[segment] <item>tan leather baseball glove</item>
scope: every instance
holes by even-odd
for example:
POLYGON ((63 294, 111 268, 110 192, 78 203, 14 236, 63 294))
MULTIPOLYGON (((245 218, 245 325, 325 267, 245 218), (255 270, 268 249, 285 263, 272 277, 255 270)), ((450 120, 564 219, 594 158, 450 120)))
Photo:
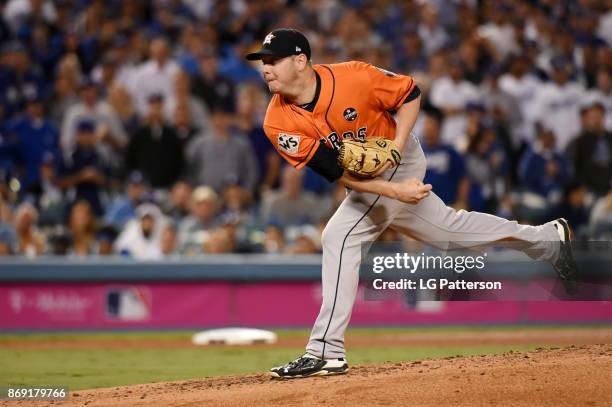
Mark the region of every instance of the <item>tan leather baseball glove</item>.
POLYGON ((354 176, 362 178, 370 178, 387 162, 391 162, 392 166, 397 166, 401 160, 401 153, 392 141, 381 137, 374 137, 368 139, 364 142, 349 140, 343 142, 338 157, 338 161, 341 167, 354 176))

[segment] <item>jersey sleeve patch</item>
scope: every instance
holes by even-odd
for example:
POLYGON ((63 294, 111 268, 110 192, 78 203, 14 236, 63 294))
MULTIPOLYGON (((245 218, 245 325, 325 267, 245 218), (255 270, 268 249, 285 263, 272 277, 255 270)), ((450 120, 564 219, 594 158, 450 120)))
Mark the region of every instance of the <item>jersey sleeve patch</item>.
POLYGON ((283 133, 278 133, 277 144, 279 149, 289 155, 294 155, 298 154, 301 138, 299 135, 294 135, 283 133))

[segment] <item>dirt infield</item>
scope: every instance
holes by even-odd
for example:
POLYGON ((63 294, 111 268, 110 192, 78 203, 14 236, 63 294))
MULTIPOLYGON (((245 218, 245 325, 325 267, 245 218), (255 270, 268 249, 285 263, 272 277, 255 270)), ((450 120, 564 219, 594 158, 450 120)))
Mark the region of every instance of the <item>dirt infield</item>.
MULTIPOLYGON (((531 352, 510 352, 496 355, 461 357, 352 367, 348 375, 283 381, 272 379, 265 374, 209 378, 177 382, 157 383, 73 392, 69 401, 52 403, 38 402, 34 405, 60 406, 192 406, 211 405, 244 406, 262 405, 285 406, 316 405, 400 405, 433 406, 447 405, 462 406, 488 405, 537 406, 612 406, 612 392, 609 385, 612 379, 612 344, 599 344, 546 349, 540 348, 531 352)), ((34 404, 22 402, 11 402, 10 406, 34 404)))

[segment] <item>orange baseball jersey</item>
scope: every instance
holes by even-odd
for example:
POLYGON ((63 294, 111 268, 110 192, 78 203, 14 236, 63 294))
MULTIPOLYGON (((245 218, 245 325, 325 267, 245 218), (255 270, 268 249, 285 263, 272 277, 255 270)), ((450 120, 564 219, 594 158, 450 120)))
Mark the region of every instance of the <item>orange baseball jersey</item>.
POLYGON ((263 126, 266 135, 278 151, 290 164, 299 169, 307 164, 321 144, 338 150, 342 139, 353 138, 361 141, 368 137, 383 137, 393 140, 395 136, 396 124, 391 112, 399 109, 415 86, 414 80, 408 76, 395 74, 362 62, 352 61, 344 63, 312 66, 321 78, 321 87, 318 100, 312 112, 286 102, 277 93, 272 97, 267 110, 263 126))

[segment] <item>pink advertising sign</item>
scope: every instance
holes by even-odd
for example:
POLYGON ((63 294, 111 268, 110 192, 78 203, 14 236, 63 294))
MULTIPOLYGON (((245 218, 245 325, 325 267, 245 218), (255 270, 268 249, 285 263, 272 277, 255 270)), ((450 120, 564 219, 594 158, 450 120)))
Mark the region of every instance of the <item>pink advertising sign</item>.
MULTIPOLYGON (((0 330, 120 329, 160 329, 235 326, 264 327, 310 327, 315 319, 320 307, 320 284, 313 282, 267 282, 263 283, 197 282, 171 283, 116 284, 103 283, 26 284, 22 283, 6 284, 0 287, 0 330)), ((403 295, 381 301, 366 301, 361 287, 352 315, 352 326, 365 325, 401 325, 537 323, 580 323, 612 321, 612 302, 461 302, 419 301, 403 295)))
POLYGON ((231 285, 225 283, 189 284, 166 283, 162 284, 100 284, 25 284, 5 285, 0 288, 0 329, 45 329, 152 328, 200 326, 224 326, 230 319, 229 289, 231 285))

